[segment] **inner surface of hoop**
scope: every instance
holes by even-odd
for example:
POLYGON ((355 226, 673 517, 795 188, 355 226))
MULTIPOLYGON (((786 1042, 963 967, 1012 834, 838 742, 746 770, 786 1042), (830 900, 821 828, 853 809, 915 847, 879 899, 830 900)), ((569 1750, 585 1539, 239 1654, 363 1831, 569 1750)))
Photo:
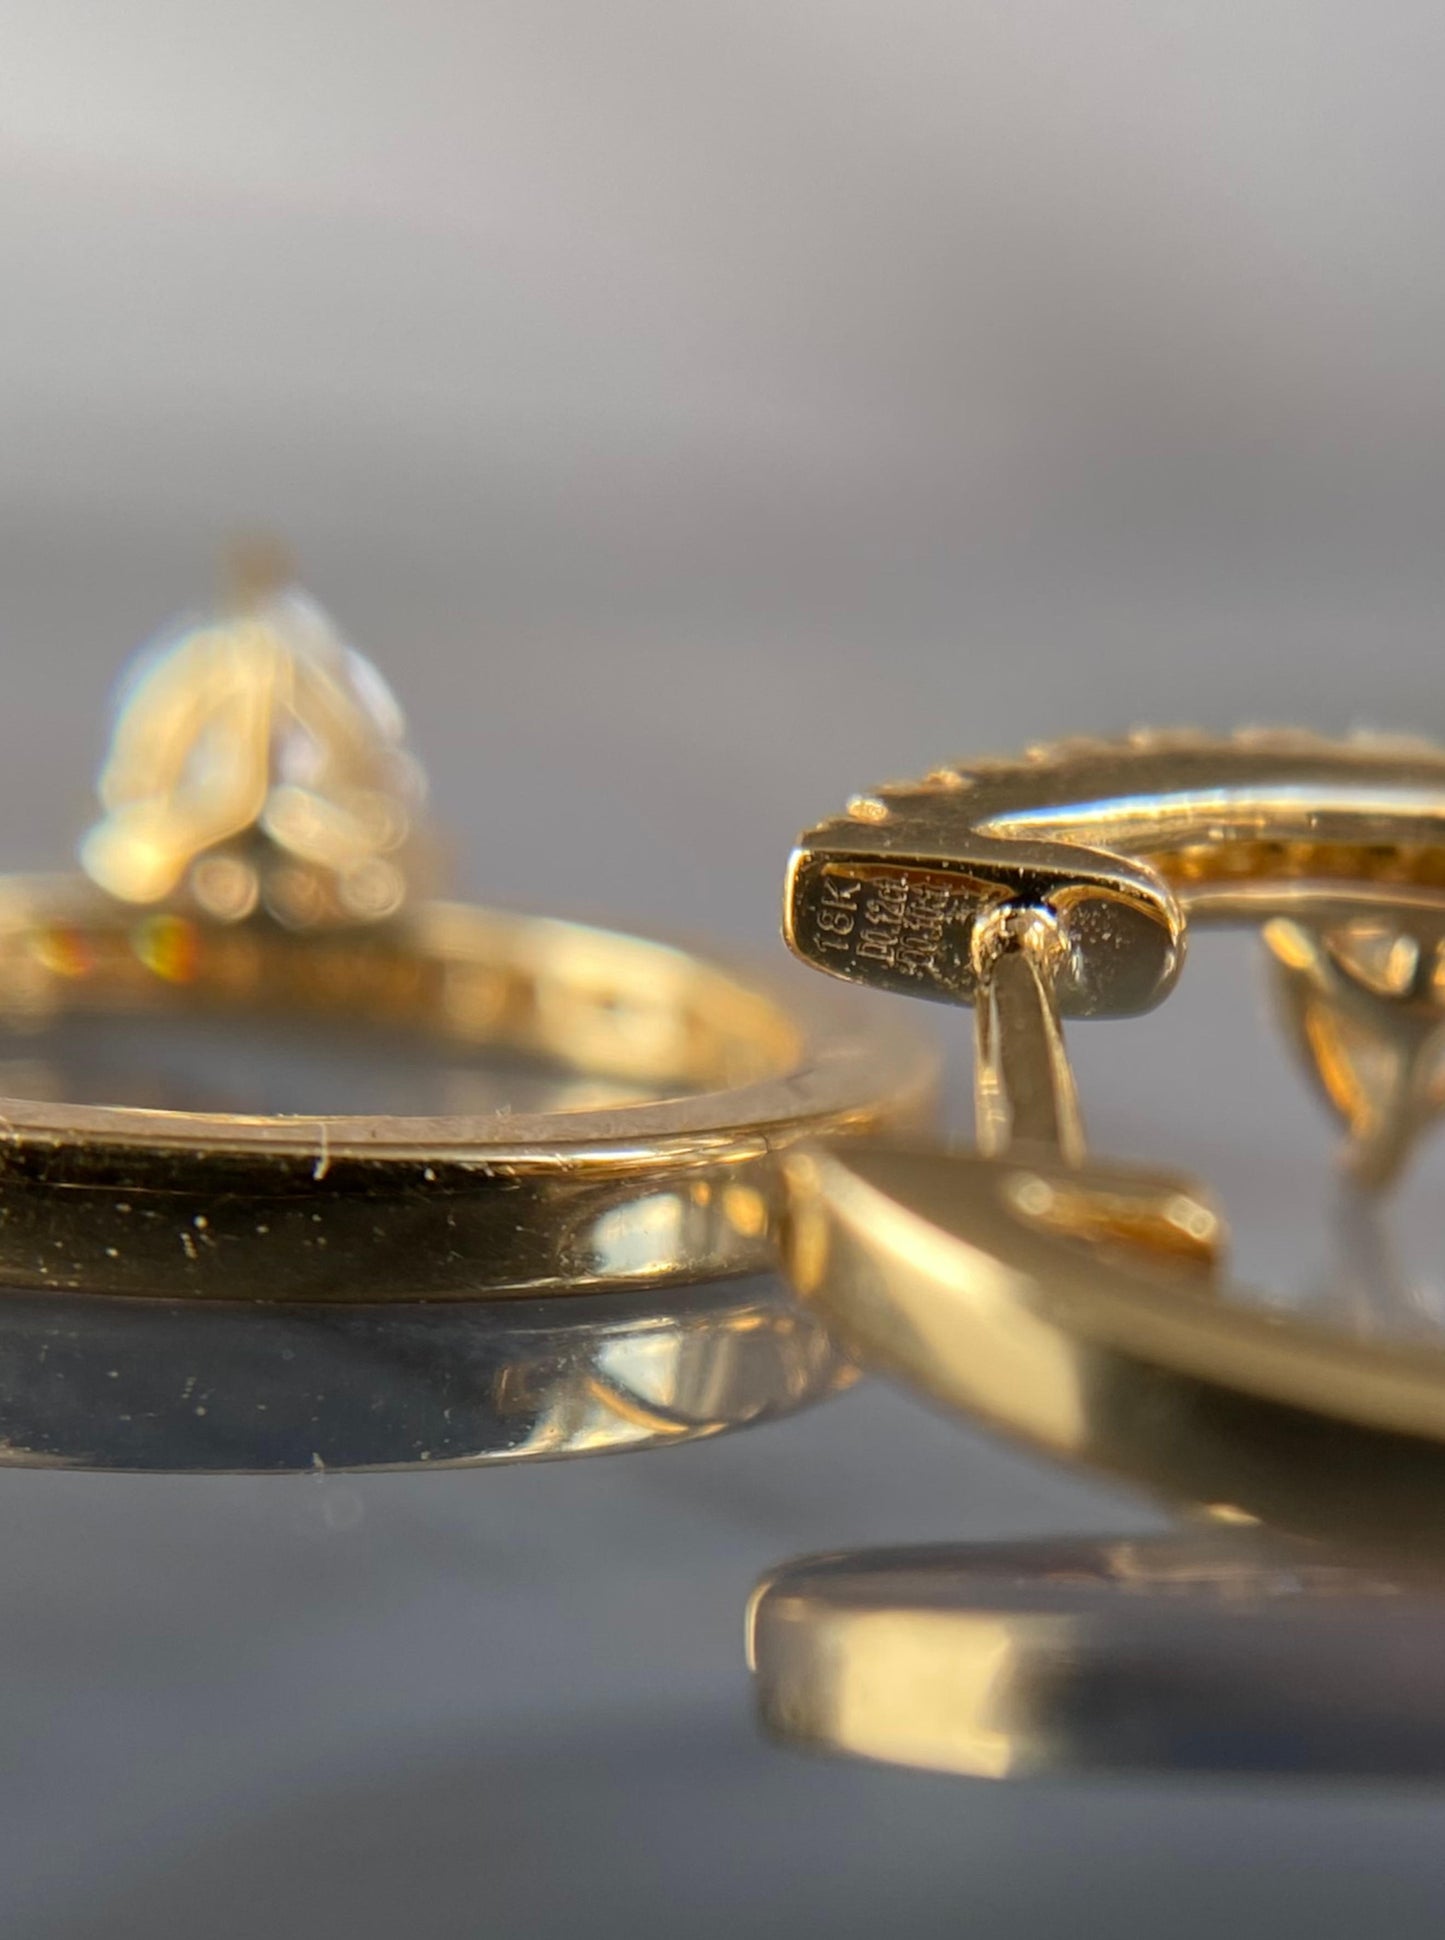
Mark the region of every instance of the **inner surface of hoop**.
POLYGON ((731 973, 668 945, 577 925, 453 904, 431 904, 405 923, 355 933, 297 936, 273 925, 222 926, 124 909, 71 883, 18 878, 0 886, 0 1024, 17 1044, 67 1015, 186 1016, 212 1021, 260 1019, 426 1039, 435 1048, 473 1056, 484 1052, 655 1096, 737 1088, 786 1073, 804 1051, 800 1029, 776 1001, 731 973))
POLYGON ((484 1110, 432 1116, 240 1114, 0 1097, 0 1287, 155 1297, 343 1302, 484 1298, 707 1282, 775 1264, 776 1154, 801 1139, 922 1126, 932 1111, 937 1058, 909 1032, 818 1001, 794 1008, 767 987, 670 946, 566 923, 451 905, 424 905, 401 926, 296 937, 271 924, 211 925, 127 911, 73 881, 17 878, 0 884, 0 1019, 14 1047, 67 1017, 210 1018, 219 1028, 268 1018, 384 1033, 425 1029, 439 1045, 531 1059, 624 1089, 607 1103, 553 1111, 484 1110))

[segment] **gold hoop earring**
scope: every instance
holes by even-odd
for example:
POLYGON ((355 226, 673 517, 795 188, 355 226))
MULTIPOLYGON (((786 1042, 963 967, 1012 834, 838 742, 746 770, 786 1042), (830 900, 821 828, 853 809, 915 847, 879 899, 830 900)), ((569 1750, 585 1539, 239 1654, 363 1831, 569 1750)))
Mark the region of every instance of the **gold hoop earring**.
POLYGON ((1178 976, 1190 927, 1201 921, 1263 923, 1323 1087, 1356 1133, 1356 1169, 1376 1181, 1396 1173, 1435 1100, 1433 1012, 1445 921, 1445 753, 1416 743, 1253 733, 1229 739, 1144 732, 1121 744, 1076 743, 883 788, 802 838, 791 865, 785 919, 790 944, 807 962, 850 980, 976 1007, 978 1151, 866 1149, 798 1154, 786 1163, 793 1207, 787 1258, 796 1284, 852 1351, 1043 1450, 1097 1466, 1176 1499, 1302 1531, 1397 1543, 1425 1541, 1445 1492, 1445 1349, 1357 1340, 1227 1294, 1217 1279, 1225 1229, 1207 1193, 1189 1179, 1089 1158, 1062 1030, 1066 1016, 1127 1016, 1162 1000, 1178 976), (1343 1047, 1373 1031, 1392 1055, 1349 1059, 1343 1047))

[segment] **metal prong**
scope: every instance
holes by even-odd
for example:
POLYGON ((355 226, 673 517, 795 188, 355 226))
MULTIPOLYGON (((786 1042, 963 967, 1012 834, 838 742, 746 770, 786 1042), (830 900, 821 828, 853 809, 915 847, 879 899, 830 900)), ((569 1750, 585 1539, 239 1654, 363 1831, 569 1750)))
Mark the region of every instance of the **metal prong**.
POLYGON ((225 610, 249 614, 297 581, 296 559, 284 542, 266 533, 236 535, 226 546, 222 557, 221 576, 222 603, 225 610))

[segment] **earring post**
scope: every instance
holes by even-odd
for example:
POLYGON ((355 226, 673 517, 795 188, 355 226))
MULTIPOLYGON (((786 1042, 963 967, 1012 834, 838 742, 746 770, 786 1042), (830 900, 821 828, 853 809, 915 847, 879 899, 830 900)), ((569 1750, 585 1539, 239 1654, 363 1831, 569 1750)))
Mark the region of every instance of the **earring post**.
POLYGON ((1077 1167, 1083 1163, 1086 1147, 1076 1084, 1065 1046, 1055 987, 1055 972, 1069 948, 1052 913, 1039 906, 1008 905, 989 913, 975 927, 971 952, 979 987, 975 1010, 975 1105, 977 1144, 987 1157, 1030 1155, 1077 1167))

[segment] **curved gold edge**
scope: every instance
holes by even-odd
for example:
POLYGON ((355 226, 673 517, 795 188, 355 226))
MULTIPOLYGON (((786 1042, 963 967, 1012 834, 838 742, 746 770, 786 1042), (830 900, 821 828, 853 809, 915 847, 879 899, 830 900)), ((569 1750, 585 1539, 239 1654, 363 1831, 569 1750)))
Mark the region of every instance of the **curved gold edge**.
POLYGON ((748 1613, 748 1657, 760 1722, 777 1741, 801 1749, 962 1776, 995 1779, 1074 1774, 1203 1772, 1328 1777, 1439 1775, 1445 1771, 1445 1673, 1438 1648, 1441 1579, 1382 1569, 1239 1529, 1210 1529, 1157 1538, 1077 1539, 858 1552, 794 1561, 771 1573, 756 1590, 748 1613))
MULTIPOLYGON (((74 877, 0 877, 0 1023, 30 1031, 73 1011, 327 1020, 356 1029, 409 1029, 464 1051, 501 1050, 578 1073, 682 1094, 668 1101, 508 1119, 515 1144, 554 1143, 564 1121, 579 1144, 651 1128, 660 1109, 668 1130, 717 1129, 687 1095, 698 1091, 737 1093, 737 1116, 807 1059, 811 1033, 777 980, 665 942, 548 918, 451 903, 427 904, 400 921, 356 934, 295 934, 263 921, 231 927, 124 909, 74 877)), ((10 1121, 33 1130, 232 1147, 314 1148, 316 1124, 327 1126, 332 1149, 368 1152, 470 1145, 496 1131, 496 1117, 329 1117, 320 1120, 11 1103, 10 1121)))
POLYGON ((227 1014, 294 1007, 360 1022, 426 1019, 449 1040, 561 1056, 576 1070, 709 1086, 672 1099, 547 1115, 440 1118, 248 1118, 0 1100, 0 1282, 19 1287, 127 1296, 294 1301, 469 1299, 683 1284, 757 1271, 775 1260, 776 1156, 798 1140, 921 1126, 932 1114, 938 1058, 915 1035, 777 995, 772 986, 665 945, 560 922, 451 905, 430 906, 407 927, 361 940, 149 927, 66 878, 0 881, 0 1012, 30 1026, 71 1007, 219 1005, 227 1014))
POLYGON ((790 868, 785 923, 789 944, 808 964, 844 979, 946 1002, 973 1002, 976 982, 969 940, 976 919, 1003 900, 1048 905, 1071 933, 1075 961, 1057 983, 1062 1014, 1128 1016, 1159 1003, 1179 973, 1186 914, 1207 907, 1214 920, 1252 920, 1262 888, 1379 882, 1427 893, 1445 887, 1445 753, 1417 742, 1326 739, 1308 734, 1251 731, 1234 737, 1142 731, 1126 741, 1069 743, 1032 750, 1027 758, 944 767, 920 781, 891 783, 801 837, 790 868))
MULTIPOLYGON (((798 1154, 787 1162, 786 1264, 799 1290, 862 1364, 897 1373, 938 1400, 1051 1455, 1104 1471, 1156 1494, 1295 1530, 1421 1556, 1445 1553, 1445 1352, 1350 1341, 1305 1321, 1249 1308, 1249 1295, 1221 1296, 1193 1266, 1145 1265, 1138 1252, 1078 1244, 1027 1217, 1029 1165, 926 1151, 874 1147, 798 1154)), ((1097 1166, 1072 1178, 1111 1180, 1118 1174, 1097 1166)))

